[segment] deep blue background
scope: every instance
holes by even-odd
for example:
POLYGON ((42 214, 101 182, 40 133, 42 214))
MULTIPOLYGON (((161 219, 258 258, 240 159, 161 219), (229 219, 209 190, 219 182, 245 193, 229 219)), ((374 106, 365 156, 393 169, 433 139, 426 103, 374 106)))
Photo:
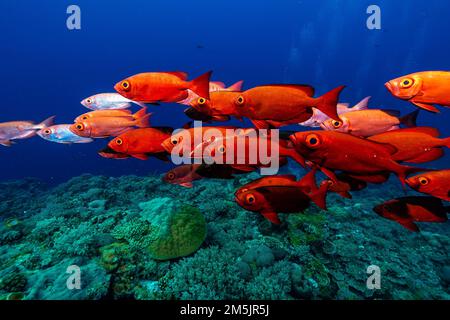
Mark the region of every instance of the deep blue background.
MULTIPOLYGON (((375 1, 352 0, 256 1, 217 0, 213 1, 130 0, 124 1, 76 0, 68 1, 42 0, 38 1, 2 0, 0 4, 0 72, 0 121, 21 120, 40 121, 51 115, 57 115, 57 123, 71 123, 76 116, 87 111, 78 101, 92 94, 112 91, 113 83, 138 72, 183 70, 194 77, 210 69, 214 70, 213 78, 230 84, 241 79, 245 80, 245 87, 268 83, 285 82, 309 83, 321 94, 341 84, 348 85, 340 100, 354 104, 367 95, 373 96, 371 106, 396 108, 406 113, 415 109, 410 104, 393 98, 383 86, 386 81, 408 73, 425 70, 450 70, 450 18, 450 5, 441 0, 375 1), (71 4, 80 5, 82 13, 82 31, 69 31, 66 27, 66 7, 71 4), (366 8, 372 3, 382 8, 382 31, 371 31, 366 28, 366 8)), ((11 148, 0 147, 0 180, 33 176, 52 181, 60 181, 84 173, 113 175, 130 174, 146 174, 171 167, 156 160, 145 161, 135 160, 117 161, 100 158, 96 153, 108 140, 100 140, 88 145, 59 145, 36 138, 20 141, 11 148)), ((181 105, 152 106, 154 125, 170 125, 178 127, 187 122, 181 105)), ((443 109, 440 115, 422 113, 418 123, 440 127, 443 135, 449 135, 450 109, 443 109)), ((449 157, 439 161, 444 166, 449 157)))

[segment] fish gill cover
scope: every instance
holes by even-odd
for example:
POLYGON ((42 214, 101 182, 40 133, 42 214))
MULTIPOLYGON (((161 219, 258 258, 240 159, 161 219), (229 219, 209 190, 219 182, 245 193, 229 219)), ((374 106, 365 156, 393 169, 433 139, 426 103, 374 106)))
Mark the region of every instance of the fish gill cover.
POLYGON ((71 5, 45 0, 37 4, 26 1, 1 1, 0 6, 2 31, 0 35, 2 112, 0 116, 0 300, 122 299, 167 300, 420 299, 450 299, 450 230, 448 225, 450 174, 448 166, 450 86, 448 6, 437 0, 404 2, 306 1, 281 3, 277 1, 220 1, 204 6, 200 2, 172 1, 78 1, 71 5))

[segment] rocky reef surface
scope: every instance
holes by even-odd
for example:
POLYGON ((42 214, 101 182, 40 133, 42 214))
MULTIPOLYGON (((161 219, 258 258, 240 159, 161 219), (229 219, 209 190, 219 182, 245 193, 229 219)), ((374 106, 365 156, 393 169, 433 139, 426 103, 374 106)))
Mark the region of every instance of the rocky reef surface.
POLYGON ((236 188, 258 177, 255 173, 228 181, 210 180, 200 181, 191 189, 162 183, 160 176, 125 176, 117 178, 87 175, 76 177, 56 187, 50 188, 38 180, 30 179, 0 183, 0 299, 450 299, 450 224, 421 224, 422 233, 412 233, 394 222, 383 219, 372 212, 372 206, 405 194, 396 180, 381 186, 374 186, 355 194, 352 201, 333 194, 328 195, 329 212, 322 211, 313 205, 302 214, 280 214, 283 224, 276 227, 258 214, 243 210, 232 200, 236 188), (381 289, 367 289, 367 267, 377 265, 381 271, 381 289), (68 289, 68 266, 80 267, 80 289, 68 289))

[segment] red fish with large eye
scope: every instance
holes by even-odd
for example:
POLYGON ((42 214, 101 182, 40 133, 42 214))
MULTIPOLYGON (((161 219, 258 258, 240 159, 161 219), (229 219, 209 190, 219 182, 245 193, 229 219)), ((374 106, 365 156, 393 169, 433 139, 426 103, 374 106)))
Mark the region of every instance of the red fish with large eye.
POLYGON ((108 143, 108 148, 113 150, 117 153, 121 154, 125 154, 141 160, 147 160, 150 156, 155 157, 164 161, 168 161, 168 155, 161 145, 162 141, 170 137, 173 130, 172 128, 156 127, 146 128, 136 129, 125 133, 117 137, 108 143))
POLYGON ((450 201, 450 169, 446 170, 435 171, 421 174, 416 176, 408 178, 406 182, 410 187, 419 192, 433 196, 442 199, 446 201, 450 201))
POLYGON ((81 137, 92 138, 102 138, 120 135, 137 127, 140 128, 145 128, 150 126, 150 121, 151 114, 145 114, 145 108, 143 108, 134 115, 130 117, 126 116, 115 116, 93 117, 89 117, 85 120, 79 121, 70 126, 70 131, 81 137))
POLYGON ((411 231, 416 232, 420 231, 415 222, 429 222, 442 223, 448 221, 447 213, 450 212, 450 207, 445 207, 440 199, 429 197, 404 197, 402 198, 394 199, 386 202, 373 208, 374 211, 379 215, 387 219, 395 221, 411 231))
POLYGON ((450 107, 450 72, 446 71, 427 71, 425 72, 418 72, 394 79, 386 83, 385 85, 392 95, 400 99, 408 101, 412 103, 418 107, 431 112, 440 112, 434 105, 438 105, 450 107))
POLYGON ((185 128, 173 133, 173 135, 168 138, 164 141, 162 143, 163 148, 170 154, 175 149, 180 157, 183 156, 189 157, 192 151, 199 144, 204 143, 208 139, 215 137, 222 137, 227 135, 227 130, 235 131, 238 128, 231 126, 216 126, 187 128, 185 125, 185 128))
POLYGON ((246 210, 259 213, 274 224, 281 224, 277 213, 298 213, 303 211, 309 207, 311 200, 321 208, 326 210, 326 196, 328 184, 324 184, 319 188, 317 188, 315 177, 315 171, 311 171, 299 181, 296 181, 296 177, 292 175, 269 176, 261 178, 239 188, 235 194, 235 201, 246 210))
MULTIPOLYGON (((199 98, 190 102, 190 107, 198 112, 207 116, 213 121, 224 121, 228 120, 230 116, 241 118, 237 111, 237 107, 235 102, 237 98, 241 95, 241 92, 231 91, 217 91, 210 93, 210 99, 208 100, 202 97, 199 98)), ((194 113, 188 108, 185 112, 188 116, 194 113)))
POLYGON ((283 85, 273 85, 259 86, 245 91, 236 98, 235 102, 239 116, 250 118, 257 128, 279 127, 291 124, 297 124, 305 121, 312 117, 313 113, 313 107, 321 111, 334 120, 341 120, 337 113, 337 106, 340 92, 346 87, 341 86, 333 90, 318 98, 314 98, 314 90, 311 86, 301 85, 283 85))
POLYGON ((328 131, 308 131, 304 132, 298 132, 290 136, 290 138, 294 145, 298 153, 308 160, 321 167, 322 171, 336 181, 336 176, 329 170, 336 170, 345 172, 352 177, 362 181, 371 182, 372 176, 383 175, 390 172, 395 173, 403 184, 407 175, 414 172, 427 171, 426 169, 417 168, 401 165, 394 161, 392 157, 398 151, 395 147, 389 144, 383 144, 343 133, 328 131))
POLYGON ((209 81, 211 72, 208 72, 191 81, 187 81, 187 74, 183 72, 149 72, 134 75, 119 82, 113 88, 123 96, 134 101, 147 103, 168 102, 178 102, 187 98, 189 94, 188 89, 192 91, 199 96, 204 98, 209 99, 209 81))
POLYGON ((391 156, 396 161, 414 163, 424 163, 436 160, 442 157, 444 154, 442 147, 450 148, 450 138, 439 139, 439 130, 429 127, 417 127, 415 128, 409 128, 386 132, 367 138, 370 140, 381 143, 388 143, 394 146, 398 151, 391 156))
POLYGON ((278 153, 278 158, 290 157, 305 168, 305 163, 304 158, 295 151, 290 141, 274 137, 270 135, 271 131, 268 131, 268 135, 263 134, 253 129, 241 129, 232 134, 220 138, 210 139, 205 141, 197 146, 190 155, 195 158, 201 157, 204 161, 206 157, 213 161, 219 163, 227 163, 231 160, 234 164, 251 165, 255 165, 259 167, 270 166, 269 160, 273 164, 273 158, 272 149, 278 153))

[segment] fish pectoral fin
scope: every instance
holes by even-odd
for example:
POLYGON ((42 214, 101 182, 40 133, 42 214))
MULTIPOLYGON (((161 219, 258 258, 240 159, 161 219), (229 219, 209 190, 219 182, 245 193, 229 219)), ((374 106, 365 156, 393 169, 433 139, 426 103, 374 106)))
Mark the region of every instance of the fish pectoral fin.
POLYGON ((342 192, 337 192, 341 197, 349 199, 352 199, 352 195, 347 191, 340 191, 342 192))
POLYGON ((0 144, 7 147, 9 147, 14 143, 10 140, 0 140, 0 144))
POLYGON ((269 211, 265 212, 261 212, 262 215, 268 220, 274 224, 278 224, 277 225, 281 224, 281 221, 280 221, 277 213, 272 211, 269 211))
POLYGON ((183 182, 185 183, 181 183, 178 185, 188 188, 192 188, 193 186, 194 185, 190 182, 183 182))
POLYGON ((144 160, 148 160, 149 156, 145 154, 132 154, 132 158, 133 157, 137 159, 144 160))
POLYGON ((419 228, 414 222, 410 221, 403 221, 399 222, 402 226, 409 230, 413 232, 420 232, 420 230, 419 228))
POLYGON ((169 162, 168 154, 164 152, 160 152, 162 153, 158 153, 152 154, 152 156, 160 160, 165 162, 169 162))
POLYGON ((412 103, 418 107, 431 112, 436 113, 440 113, 439 109, 438 109, 432 105, 418 102, 415 102, 411 101, 412 103))

